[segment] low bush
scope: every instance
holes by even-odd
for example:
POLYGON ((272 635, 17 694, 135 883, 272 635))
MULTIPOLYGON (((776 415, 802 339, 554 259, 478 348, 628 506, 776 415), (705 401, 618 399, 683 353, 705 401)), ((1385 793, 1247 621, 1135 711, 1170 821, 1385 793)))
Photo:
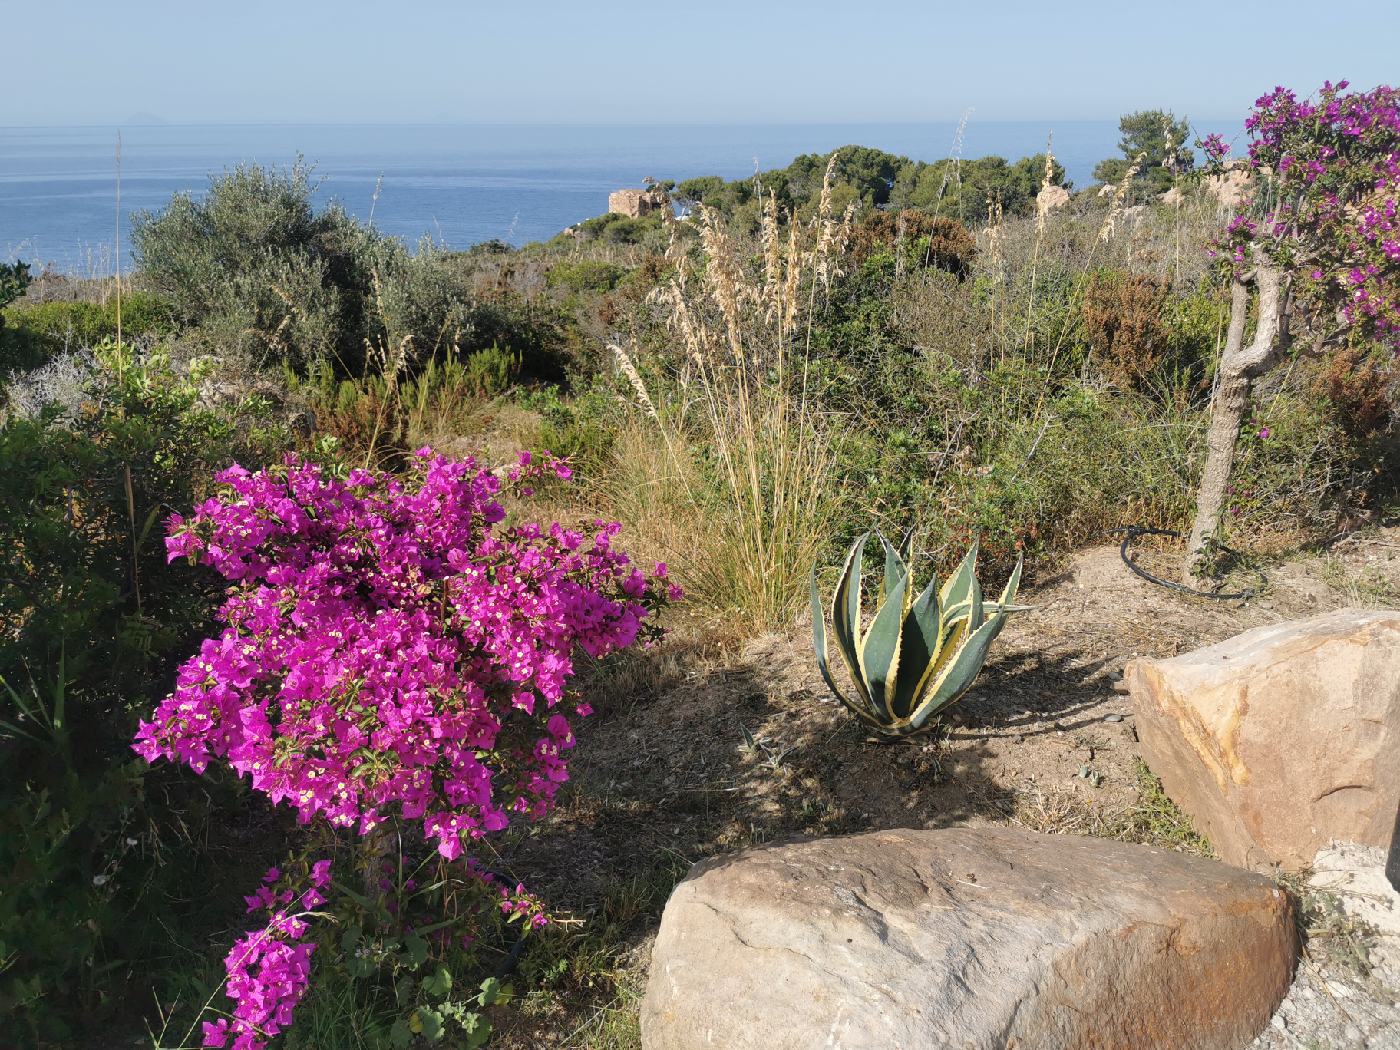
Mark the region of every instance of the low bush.
POLYGON ((300 368, 323 357, 359 361, 367 332, 366 309, 380 238, 334 205, 317 212, 313 206, 311 168, 300 162, 285 172, 244 164, 213 180, 203 199, 177 194, 162 212, 133 215, 133 251, 144 280, 171 303, 181 321, 204 330, 221 348, 256 362, 285 360, 300 368))
POLYGON ((902 264, 909 267, 933 267, 947 271, 961 278, 967 275, 977 250, 975 241, 965 226, 954 219, 926 214, 915 209, 906 209, 898 212, 878 211, 868 215, 853 229, 851 245, 854 261, 862 262, 877 250, 898 256, 902 264))
POLYGON ((627 271, 622 267, 615 264, 596 260, 580 259, 559 261, 548 272, 547 281, 550 286, 574 292, 605 292, 614 290, 627 271))
POLYGON ((1165 308, 1169 292, 1164 284, 1142 274, 1100 270, 1091 273, 1085 283, 1081 305, 1081 324, 1085 340, 1101 364, 1118 383, 1125 387, 1139 386, 1163 365, 1169 345, 1169 338, 1165 308))
POLYGON ((199 408, 195 386, 154 357, 107 345, 95 350, 78 402, 10 413, 0 424, 0 716, 0 1007, 15 1040, 70 1041, 130 1007, 121 990, 165 956, 170 935, 154 918, 176 929, 206 902, 190 900, 189 885, 221 885, 205 865, 210 858, 184 844, 207 833, 211 800, 224 792, 219 784, 195 793, 133 765, 129 741, 137 717, 179 653, 201 632, 214 607, 215 591, 187 570, 166 570, 157 524, 171 506, 188 505, 200 496, 199 477, 234 455, 253 463, 281 446, 280 434, 237 426, 231 415, 199 408))
MULTIPOLYGON (((16 303, 3 311, 4 324, 0 331, 0 372, 33 368, 64 350, 87 349, 115 339, 117 334, 117 304, 114 296, 101 303, 81 300, 58 300, 34 304, 16 303)), ((172 307, 158 295, 134 290, 121 298, 122 338, 144 342, 161 339, 173 334, 175 326, 172 307)))

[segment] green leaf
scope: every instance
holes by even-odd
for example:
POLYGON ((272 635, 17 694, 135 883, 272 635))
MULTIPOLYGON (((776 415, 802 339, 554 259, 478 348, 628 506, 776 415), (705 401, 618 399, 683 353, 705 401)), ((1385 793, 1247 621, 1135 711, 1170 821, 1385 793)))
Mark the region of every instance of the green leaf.
POLYGON ((867 533, 857 539, 848 553, 833 597, 832 622, 839 650, 853 679, 863 688, 859 670, 859 647, 861 628, 861 570, 864 546, 871 534, 867 533))
POLYGON ((883 601, 888 601, 896 580, 901 577, 908 576, 911 569, 907 558, 901 556, 901 552, 896 550, 882 534, 877 533, 884 550, 885 558, 884 574, 881 590, 881 597, 883 601))
POLYGON ((391 1043, 400 1050, 404 1050, 411 1044, 413 1033, 408 1022, 402 1018, 398 1018, 393 1024, 390 1029, 389 1035, 391 1043))
POLYGON ((452 974, 445 966, 440 965, 433 974, 423 980, 422 987, 427 994, 440 998, 447 996, 452 989, 452 974))
MULTIPOLYGON (((860 603, 860 574, 864 546, 870 534, 866 533, 853 544, 847 554, 833 599, 831 614, 833 630, 836 636, 837 648, 851 678, 856 695, 855 700, 849 699, 836 688, 832 679, 826 679, 835 696, 862 721, 873 726, 879 726, 879 719, 871 699, 868 686, 860 669, 859 653, 860 603)), ((817 618, 814 614, 814 643, 817 637, 816 624, 817 618)), ((825 648, 824 627, 821 636, 823 652, 825 648)), ((814 576, 813 582, 814 602, 816 592, 814 576)))
POLYGON ((357 924, 351 924, 345 928, 340 939, 342 951, 348 955, 353 955, 355 950, 358 946, 362 933, 362 928, 357 924))
POLYGON ((412 968, 416 969, 424 964, 428 956, 429 950, 428 942, 416 932, 409 932, 405 937, 405 945, 412 968))
POLYGON ((908 721, 914 730, 922 728, 929 718, 953 703, 965 693, 983 666, 989 646, 1004 625, 1005 615, 999 615, 988 620, 960 645, 937 678, 927 686, 927 694, 919 700, 908 721))
POLYGON ((1004 609, 1008 610, 1025 611, 1027 607, 1016 607, 1012 605, 1018 591, 1023 569, 1023 556, 1018 556, 1018 560, 1012 574, 999 597, 997 604, 1004 609))
POLYGON ((909 581, 907 573, 901 575, 887 598, 879 608, 863 641, 860 654, 860 664, 874 712, 883 720, 890 720, 889 686, 895 679, 899 665, 902 624, 909 605, 906 596, 909 581))
POLYGON ((894 717, 907 717, 918 690, 937 654, 943 631, 937 588, 937 576, 931 578, 909 609, 902 627, 902 648, 893 697, 890 706, 894 717))
POLYGON ((343 884, 336 882, 337 888, 348 896, 356 903, 366 910, 372 913, 378 912, 381 910, 377 902, 343 884))
POLYGON ((430 1007, 420 1006, 415 1011, 423 1036, 431 1042, 438 1042, 444 1037, 445 1029, 441 1014, 436 1010, 430 1007))
POLYGON ((974 542, 945 584, 940 595, 940 602, 945 618, 951 618, 951 610, 967 601, 975 578, 976 561, 978 553, 978 540, 974 542))
POLYGON ((477 999, 480 1006, 485 1007, 493 1005, 505 994, 499 979, 492 977, 482 981, 477 999))
POLYGON ((492 1033, 492 1027, 489 1021, 479 1014, 471 1013, 462 1018, 460 1022, 466 1036, 465 1047, 472 1050, 486 1045, 492 1033))
POLYGON ((811 584, 810 593, 813 639, 813 646, 819 670, 825 683, 834 696, 845 706, 854 710, 852 704, 837 686, 829 667, 825 622, 825 616, 817 581, 817 569, 814 564, 811 573, 811 584))

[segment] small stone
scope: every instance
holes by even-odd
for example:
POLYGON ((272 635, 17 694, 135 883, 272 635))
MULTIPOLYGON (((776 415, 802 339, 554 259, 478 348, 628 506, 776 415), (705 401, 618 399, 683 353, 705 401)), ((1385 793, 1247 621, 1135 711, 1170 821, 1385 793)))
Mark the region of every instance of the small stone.
POLYGON ((1117 713, 1112 713, 1105 716, 1105 721, 1109 723, 1120 723, 1124 721, 1124 715, 1117 713))

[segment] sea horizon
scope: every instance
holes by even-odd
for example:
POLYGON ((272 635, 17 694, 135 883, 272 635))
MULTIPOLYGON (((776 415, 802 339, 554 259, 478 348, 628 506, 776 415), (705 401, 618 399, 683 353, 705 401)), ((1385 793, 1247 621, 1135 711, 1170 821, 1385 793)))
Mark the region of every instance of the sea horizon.
MULTIPOLYGON (((413 245, 425 238, 455 251, 492 239, 518 245, 550 238, 579 221, 606 212, 609 191, 642 184, 643 177, 680 180, 708 174, 732 179, 788 165, 795 156, 851 145, 867 146, 929 162, 957 152, 959 120, 921 122, 792 123, 386 123, 123 124, 0 126, 0 258, 80 276, 105 276, 115 270, 117 142, 121 137, 122 266, 129 268, 130 219, 135 211, 161 209, 177 193, 202 194, 212 177, 243 162, 286 167, 300 156, 315 169, 318 205, 336 200, 350 213, 413 245)), ((960 155, 966 159, 998 154, 1010 161, 1042 151, 1053 133, 1055 155, 1076 186, 1088 185, 1094 164, 1117 153, 1117 120, 969 121, 963 130, 960 155)))

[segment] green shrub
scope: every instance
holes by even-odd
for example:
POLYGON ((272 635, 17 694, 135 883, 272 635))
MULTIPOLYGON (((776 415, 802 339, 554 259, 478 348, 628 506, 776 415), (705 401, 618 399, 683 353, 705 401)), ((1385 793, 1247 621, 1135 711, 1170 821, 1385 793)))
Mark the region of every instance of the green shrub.
MULTIPOLYGON (((29 266, 21 261, 10 264, 0 264, 0 310, 24 294, 30 282, 29 266)), ((3 315, 0 315, 0 328, 4 324, 3 315)))
POLYGON ((519 354, 492 344, 489 348, 466 355, 461 364, 466 386, 479 397, 494 397, 504 392, 510 385, 519 371, 521 359, 519 354))
POLYGON ((300 161, 286 172, 244 164, 212 180, 204 199, 178 193, 162 212, 133 215, 133 248, 145 282, 169 300, 179 320, 203 328, 222 347, 253 360, 286 360, 299 368, 331 355, 347 362, 360 362, 365 340, 370 334, 367 314, 376 260, 384 238, 353 220, 336 204, 316 212, 311 202, 314 189, 308 166, 300 161))
POLYGON ((520 392, 521 406, 539 415, 538 430, 525 447, 544 449, 572 461, 580 478, 596 480, 608 463, 616 437, 614 426, 617 406, 611 390, 601 383, 567 400, 561 399, 559 386, 551 386, 520 392))
POLYGON ((614 213, 610 213, 582 221, 575 226, 572 238, 575 242, 599 241, 616 245, 633 245, 646 243, 663 244, 666 236, 665 220, 658 212, 642 218, 633 218, 614 213))
POLYGON ((607 262, 585 259, 559 261, 551 268, 547 276, 549 286, 573 292, 605 292, 614 290, 627 272, 625 268, 607 262))
POLYGON ((167 686, 169 670, 203 632, 218 594, 187 565, 166 565, 162 522, 171 507, 191 505, 200 495, 195 482, 236 458, 251 465, 272 455, 281 443, 274 435, 253 431, 255 444, 240 443, 234 418, 198 408, 194 387, 153 358, 108 346, 97 348, 94 397, 73 412, 12 413, 0 426, 0 697, 0 989, 0 1010, 11 1038, 72 1044, 78 1032, 129 1006, 118 992, 132 974, 147 982, 153 960, 164 953, 187 913, 204 904, 191 898, 187 887, 209 881, 201 852, 173 848, 180 838, 206 834, 210 800, 225 788, 191 790, 181 779, 132 761, 130 742, 139 713, 167 686))
MULTIPOLYGON (((0 369, 32 367, 54 354, 66 349, 86 349, 115 338, 117 333, 117 308, 114 296, 103 303, 84 301, 55 301, 33 304, 15 304, 3 311, 7 332, 4 356, 0 358, 0 369)), ((121 309, 123 339, 150 339, 168 336, 174 331, 174 317, 170 305, 157 295, 136 291, 123 296, 121 309)))
POLYGON ((907 209, 900 211, 878 211, 867 215, 856 227, 850 240, 854 260, 862 261, 877 251, 902 254, 902 264, 909 268, 932 267, 945 270, 959 277, 966 277, 977 251, 975 241, 966 227, 955 219, 930 215, 915 209, 907 209))

